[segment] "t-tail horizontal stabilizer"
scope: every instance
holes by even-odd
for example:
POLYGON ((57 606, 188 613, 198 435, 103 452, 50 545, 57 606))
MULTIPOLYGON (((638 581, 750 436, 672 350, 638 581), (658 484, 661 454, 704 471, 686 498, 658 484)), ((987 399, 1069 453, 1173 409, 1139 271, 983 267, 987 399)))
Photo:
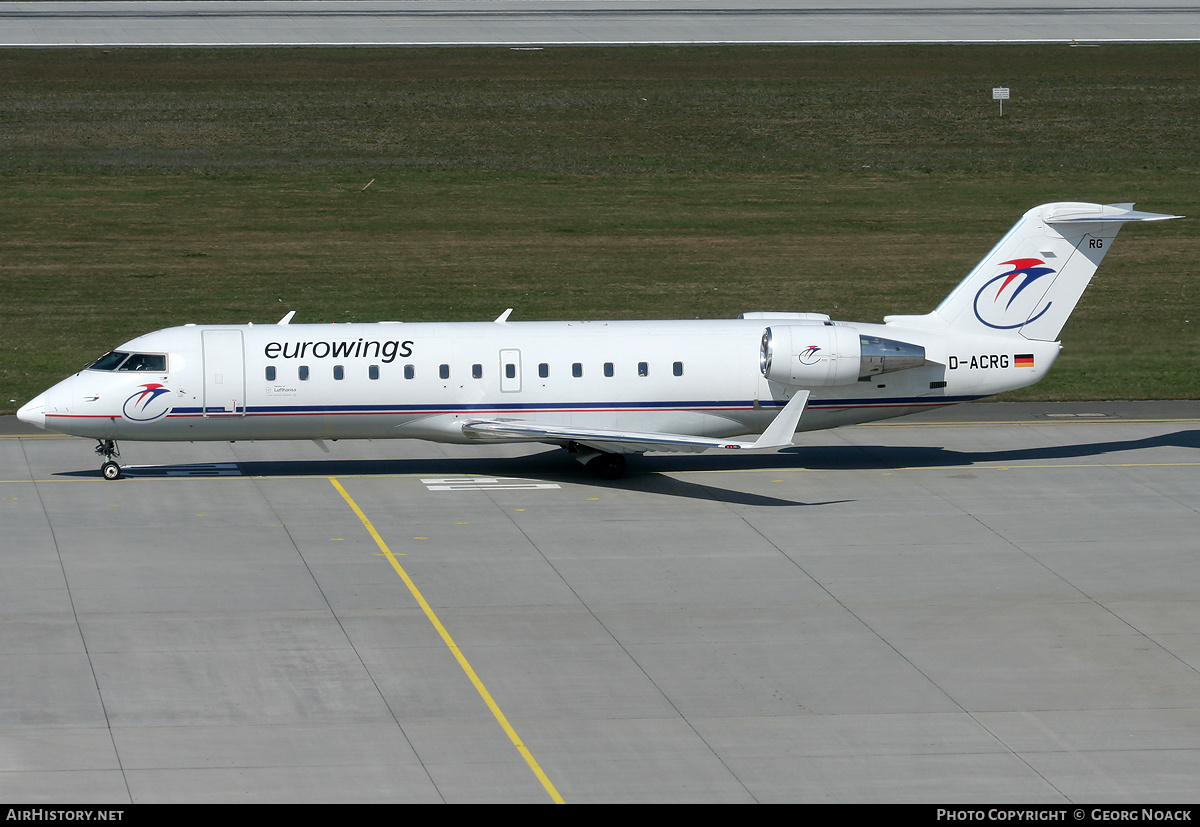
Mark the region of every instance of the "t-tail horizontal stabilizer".
POLYGON ((463 435, 482 440, 518 440, 559 444, 574 443, 607 453, 638 453, 653 451, 698 453, 713 448, 757 450, 783 448, 793 445, 792 440, 810 393, 804 390, 797 392, 755 442, 719 439, 689 435, 566 426, 523 420, 499 419, 469 420, 462 425, 463 435))
POLYGON ((1122 226, 1128 222, 1159 221, 1182 217, 1132 210, 1133 203, 1106 205, 1076 202, 1060 202, 1042 205, 1027 212, 1012 229, 932 313, 925 316, 890 316, 884 320, 891 325, 924 328, 948 329, 957 332, 1054 342, 1122 226))

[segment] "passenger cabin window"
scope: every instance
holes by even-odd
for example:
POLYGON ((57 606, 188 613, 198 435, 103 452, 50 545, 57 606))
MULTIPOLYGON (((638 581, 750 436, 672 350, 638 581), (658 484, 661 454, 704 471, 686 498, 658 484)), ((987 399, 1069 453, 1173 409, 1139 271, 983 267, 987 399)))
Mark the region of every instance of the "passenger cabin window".
POLYGON ((582 377, 583 373, 583 368, 582 363, 577 363, 572 364, 572 375, 577 378, 582 377))
POLYGON ((684 371, 682 361, 675 361, 673 364, 673 375, 678 377, 683 375, 684 371))
POLYGON ((473 378, 477 379, 481 379, 483 375, 483 368, 482 364, 474 364, 472 367, 472 374, 473 378))
POLYGON ((298 366, 298 380, 305 381, 309 379, 309 367, 305 365, 298 366))
POLYGON ((605 362, 603 368, 603 372, 606 377, 612 377, 614 374, 614 364, 610 362, 605 362))
POLYGON ((415 370, 414 365, 410 364, 406 364, 404 367, 404 378, 408 380, 414 379, 415 375, 415 370))
POLYGON ((333 368, 333 376, 335 380, 344 380, 344 367, 341 365, 335 365, 333 368))
POLYGON ((380 370, 378 365, 370 365, 368 371, 369 375, 369 379, 374 380, 378 380, 380 375, 380 370))
POLYGON ((643 361, 638 363, 638 376, 645 377, 649 375, 649 370, 648 363, 643 361))
POLYGON ((267 381, 274 382, 276 378, 276 368, 273 366, 267 366, 265 370, 265 377, 267 381))
POLYGON ((442 364, 439 368, 439 374, 440 378, 444 380, 450 378, 450 366, 447 364, 442 364))
POLYGON ((544 379, 549 377, 550 369, 548 363, 539 363, 538 369, 539 377, 544 379))

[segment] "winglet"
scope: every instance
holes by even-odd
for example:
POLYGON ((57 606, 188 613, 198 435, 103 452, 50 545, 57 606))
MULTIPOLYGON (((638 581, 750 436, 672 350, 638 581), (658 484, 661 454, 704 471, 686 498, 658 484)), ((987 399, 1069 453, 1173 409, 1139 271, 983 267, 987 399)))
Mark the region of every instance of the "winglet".
POLYGON ((808 400, 810 391, 802 390, 797 392, 771 423, 758 439, 750 447, 754 449, 778 448, 787 447, 793 445, 793 437, 808 400))

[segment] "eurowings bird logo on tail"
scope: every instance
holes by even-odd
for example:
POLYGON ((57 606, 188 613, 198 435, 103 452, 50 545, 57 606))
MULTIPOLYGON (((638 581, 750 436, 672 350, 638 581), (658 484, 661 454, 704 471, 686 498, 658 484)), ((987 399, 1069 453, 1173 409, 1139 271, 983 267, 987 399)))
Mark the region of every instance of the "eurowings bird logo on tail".
POLYGON ((1011 265, 1013 269, 992 278, 981 287, 974 300, 974 312, 978 320, 985 325, 994 329, 1005 330, 1015 329, 1035 320, 1047 312, 1052 303, 1048 301, 1040 311, 1033 313, 1044 292, 1036 290, 1025 293, 1027 288, 1042 277, 1056 273, 1054 269, 1046 266, 1044 260, 1033 258, 1024 258, 1002 262, 999 266, 1011 265))
POLYGON ((171 407, 169 404, 154 404, 159 397, 169 394, 169 389, 159 383, 148 383, 140 386, 140 390, 134 392, 125 402, 122 409, 124 416, 131 420, 145 422, 155 420, 167 414, 171 407))

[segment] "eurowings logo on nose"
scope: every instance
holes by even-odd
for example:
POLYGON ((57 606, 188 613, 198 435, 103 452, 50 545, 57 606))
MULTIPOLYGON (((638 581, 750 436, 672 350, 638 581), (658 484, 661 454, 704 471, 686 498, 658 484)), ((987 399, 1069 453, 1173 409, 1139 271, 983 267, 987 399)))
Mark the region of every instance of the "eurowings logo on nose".
POLYGON ((1047 302, 1045 306, 1035 313, 1037 303, 1045 293, 1037 290, 1025 292, 1034 282, 1058 271, 1046 266, 1044 260, 1033 258, 1024 258, 1002 262, 999 266, 1011 265, 1013 269, 992 278, 981 287, 974 300, 974 313, 979 321, 990 328, 1003 330, 1016 329, 1039 318, 1048 311, 1053 302, 1047 302))
POLYGON ((815 364, 821 358, 817 355, 821 348, 816 345, 810 345, 799 353, 798 358, 801 363, 807 365, 815 364))
POLYGON ((136 421, 152 421, 165 415, 170 409, 170 405, 162 403, 154 404, 159 397, 169 394, 169 389, 159 383, 148 383, 140 386, 140 390, 134 392, 124 403, 122 411, 126 418, 136 421))

